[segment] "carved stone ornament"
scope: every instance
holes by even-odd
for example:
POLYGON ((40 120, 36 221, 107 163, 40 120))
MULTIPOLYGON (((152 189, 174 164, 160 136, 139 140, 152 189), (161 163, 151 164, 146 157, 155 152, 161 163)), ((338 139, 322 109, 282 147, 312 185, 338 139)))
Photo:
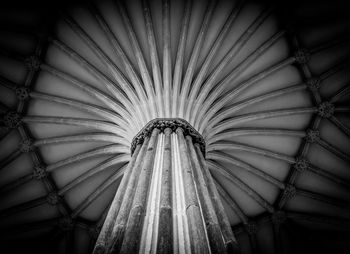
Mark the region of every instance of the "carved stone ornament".
POLYGON ((319 141, 320 139, 320 134, 318 130, 309 129, 306 133, 306 137, 305 137, 307 142, 310 143, 314 143, 319 141))
POLYGON ((41 62, 39 58, 37 56, 33 55, 34 56, 31 56, 25 59, 25 63, 28 69, 32 71, 38 70, 40 68, 41 62))
POLYGON ((326 101, 319 104, 318 109, 318 115, 324 118, 328 118, 332 116, 334 113, 334 109, 335 109, 333 104, 327 101, 326 101))
POLYGON ((20 125, 21 121, 21 115, 14 111, 8 111, 3 117, 3 119, 4 123, 7 128, 14 129, 18 127, 20 125))
POLYGON ((15 92, 16 96, 18 99, 19 100, 26 100, 29 96, 29 89, 27 87, 19 86, 17 88, 16 86, 15 92))
POLYGON ((23 153, 27 153, 31 151, 33 151, 34 147, 33 146, 33 141, 30 139, 26 139, 22 141, 19 145, 19 150, 23 153))
POLYGON ((306 63, 310 60, 310 54, 308 50, 304 49, 300 49, 295 52, 294 57, 297 63, 301 64, 305 64, 306 63))
POLYGON ((300 157, 296 158, 296 161, 293 167, 299 172, 302 172, 308 169, 309 164, 308 160, 303 157, 300 157))
POLYGON ((178 128, 182 128, 185 136, 189 135, 192 137, 193 143, 198 143, 204 156, 205 154, 205 142, 202 136, 186 121, 182 119, 178 118, 158 118, 149 122, 133 139, 131 145, 131 153, 132 155, 137 145, 143 143, 145 138, 150 136, 154 128, 158 128, 162 133, 167 128, 171 129, 174 132, 178 128))
POLYGON ((318 90, 320 87, 320 83, 321 83, 320 79, 316 77, 311 77, 313 78, 309 78, 306 82, 307 87, 312 91, 318 91, 318 90))
POLYGON ((46 170, 44 166, 36 166, 35 168, 34 166, 33 173, 33 177, 38 180, 40 180, 46 177, 47 175, 47 174, 46 170))
POLYGON ((285 189, 284 190, 284 195, 286 200, 289 200, 293 198, 296 194, 296 188, 292 185, 287 185, 285 189))
POLYGON ((60 201, 60 197, 56 192, 52 192, 48 194, 47 197, 47 202, 51 205, 55 205, 59 203, 60 201))

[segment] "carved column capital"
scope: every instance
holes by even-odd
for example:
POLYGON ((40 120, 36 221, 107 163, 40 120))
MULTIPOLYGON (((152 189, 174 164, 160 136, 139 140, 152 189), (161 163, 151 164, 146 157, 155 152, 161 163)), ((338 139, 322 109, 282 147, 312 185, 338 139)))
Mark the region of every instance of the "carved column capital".
POLYGON ((158 118, 149 122, 134 138, 131 144, 131 153, 132 155, 137 145, 143 143, 144 139, 151 135, 153 129, 157 128, 161 132, 167 131, 168 132, 175 132, 178 128, 182 129, 184 136, 190 135, 194 143, 199 143, 201 150, 205 155, 205 142, 202 136, 186 121, 182 119, 178 118, 158 118))
POLYGON ((173 132, 171 128, 165 128, 164 130, 164 134, 169 135, 173 132))
POLYGON ((179 127, 175 130, 176 134, 179 134, 181 132, 182 133, 185 131, 180 127, 179 127))

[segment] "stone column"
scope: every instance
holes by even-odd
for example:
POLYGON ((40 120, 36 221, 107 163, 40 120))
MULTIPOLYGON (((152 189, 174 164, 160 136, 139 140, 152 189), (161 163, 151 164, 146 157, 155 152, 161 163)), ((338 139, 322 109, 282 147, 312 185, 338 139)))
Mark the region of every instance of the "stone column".
MULTIPOLYGON (((110 207, 103 226, 101 230, 98 238, 95 245, 94 253, 101 253, 105 252, 107 246, 106 245, 107 241, 111 234, 113 229, 116 218, 118 214, 121 203, 126 193, 127 185, 128 183, 139 153, 141 149, 141 144, 139 144, 136 149, 134 154, 131 159, 126 169, 122 180, 119 186, 116 194, 114 198, 110 207)), ((141 153, 139 158, 143 157, 143 153, 141 153)))
POLYGON ((215 211, 212 200, 210 196, 208 188, 208 184, 203 174, 203 169, 195 150, 192 140, 192 137, 188 135, 186 138, 187 142, 188 150, 192 163, 193 170, 197 185, 197 191, 199 199, 202 209, 203 216, 205 223, 208 239, 211 249, 211 253, 225 253, 225 247, 221 230, 215 211))
POLYGON ((205 156, 205 144, 203 139, 197 131, 185 121, 181 119, 155 119, 146 125, 133 140, 131 147, 132 157, 109 211, 95 246, 94 253, 201 253, 238 253, 238 248, 214 182, 206 165, 205 156))
POLYGON ((172 163, 171 156, 172 152, 171 135, 172 131, 169 127, 164 130, 165 139, 164 142, 163 162, 161 188, 161 194, 159 212, 159 219, 157 247, 157 253, 173 253, 173 239, 172 202, 172 163))
POLYGON ((148 146, 146 155, 144 159, 144 164, 141 171, 136 189, 134 198, 128 220, 123 241, 120 252, 121 253, 129 254, 130 253, 137 253, 141 235, 144 219, 146 212, 147 198, 153 169, 155 153, 157 146, 157 141, 159 130, 160 129, 154 128, 152 132, 152 135, 148 146))
POLYGON ((176 131, 179 140, 179 144, 181 161, 181 167, 183 175, 183 179, 185 191, 185 195, 186 213, 188 219, 188 223, 191 243, 191 253, 198 254, 203 254, 210 253, 206 235, 206 232, 203 221, 203 218, 195 184, 194 176, 189 154, 188 148, 184 137, 182 128, 178 128, 176 131))

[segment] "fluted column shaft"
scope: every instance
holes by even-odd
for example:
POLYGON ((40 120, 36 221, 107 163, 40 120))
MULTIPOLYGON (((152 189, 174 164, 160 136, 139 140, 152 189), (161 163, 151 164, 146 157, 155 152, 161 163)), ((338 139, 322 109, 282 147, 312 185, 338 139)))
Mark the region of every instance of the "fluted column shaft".
POLYGON ((155 150, 159 131, 158 129, 154 129, 149 143, 144 161, 144 164, 140 173, 139 180, 137 185, 133 202, 125 232, 124 239, 121 248, 120 253, 137 253, 138 251, 140 232, 141 234, 145 213, 146 203, 151 177, 154 162, 155 150))
POLYGON ((181 128, 177 128, 176 133, 179 140, 179 144, 181 161, 181 165, 183 176, 184 187, 186 191, 185 193, 186 211, 189 223, 189 229, 191 240, 191 249, 192 253, 196 253, 201 254, 210 253, 207 242, 205 229, 203 224, 201 211, 195 185, 194 180, 193 172, 190 159, 188 152, 188 148, 181 128))
POLYGON ((95 246, 94 253, 199 253, 238 253, 238 248, 214 182, 206 164, 203 154, 203 143, 200 137, 185 121, 176 119, 175 123, 170 120, 158 120, 147 126, 139 133, 138 140, 133 146, 132 150, 133 154, 127 169, 113 201, 95 246))
POLYGON ((186 137, 187 142, 188 150, 191 160, 193 169, 194 177, 197 183, 197 191, 199 199, 202 206, 202 211, 206 227, 208 239, 210 244, 212 254, 213 253, 225 253, 225 247, 222 238, 221 230, 209 192, 207 184, 203 175, 201 166, 193 144, 191 136, 186 137))
POLYGON ((208 190, 209 194, 211 198, 220 227, 225 247, 228 253, 239 253, 237 242, 234 236, 227 216, 222 203, 217 189, 213 179, 206 164, 205 159, 200 149, 200 146, 196 142, 195 147, 196 153, 198 157, 203 174, 208 190))
POLYGON ((171 157, 172 151, 171 136, 172 130, 168 127, 164 132, 165 137, 164 144, 163 166, 162 170, 161 193, 160 205, 158 234, 157 253, 173 253, 173 247, 172 210, 172 162, 171 157))
POLYGON ((97 253, 103 253, 107 247, 106 244, 107 240, 110 236, 112 232, 116 218, 118 214, 121 203, 123 200, 127 186, 137 158, 141 149, 141 144, 139 144, 136 149, 134 155, 131 159, 128 165, 122 180, 119 186, 116 194, 109 209, 108 213, 106 217, 105 222, 101 230, 98 238, 95 245, 94 252, 97 253))
MULTIPOLYGON (((133 201, 134 192, 140 172, 143 160, 143 156, 139 156, 137 159, 137 162, 134 168, 127 185, 123 200, 121 205, 113 227, 112 233, 106 244, 109 249, 106 253, 110 253, 110 248, 114 248, 121 245, 124 234, 125 228, 128 218, 130 210, 132 199, 133 201)), ((145 156, 147 146, 149 141, 147 138, 142 146, 142 150, 141 154, 145 156)))

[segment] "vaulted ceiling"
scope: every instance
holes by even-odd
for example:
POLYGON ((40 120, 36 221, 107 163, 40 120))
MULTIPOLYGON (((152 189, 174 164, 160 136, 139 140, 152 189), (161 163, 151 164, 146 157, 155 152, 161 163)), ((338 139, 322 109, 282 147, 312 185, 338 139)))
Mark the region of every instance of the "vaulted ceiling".
POLYGON ((321 252, 348 253, 350 246, 350 137, 349 98, 350 20, 344 4, 339 1, 289 1, 282 3, 262 1, 198 1, 150 1, 97 1, 90 3, 15 3, 0 9, 0 109, 1 113, 0 170, 0 253, 14 253, 28 251, 48 253, 89 253, 93 245, 130 156, 130 143, 141 128, 154 118, 178 117, 187 120, 206 140, 206 159, 217 186, 236 237, 243 253, 300 253, 321 252))

